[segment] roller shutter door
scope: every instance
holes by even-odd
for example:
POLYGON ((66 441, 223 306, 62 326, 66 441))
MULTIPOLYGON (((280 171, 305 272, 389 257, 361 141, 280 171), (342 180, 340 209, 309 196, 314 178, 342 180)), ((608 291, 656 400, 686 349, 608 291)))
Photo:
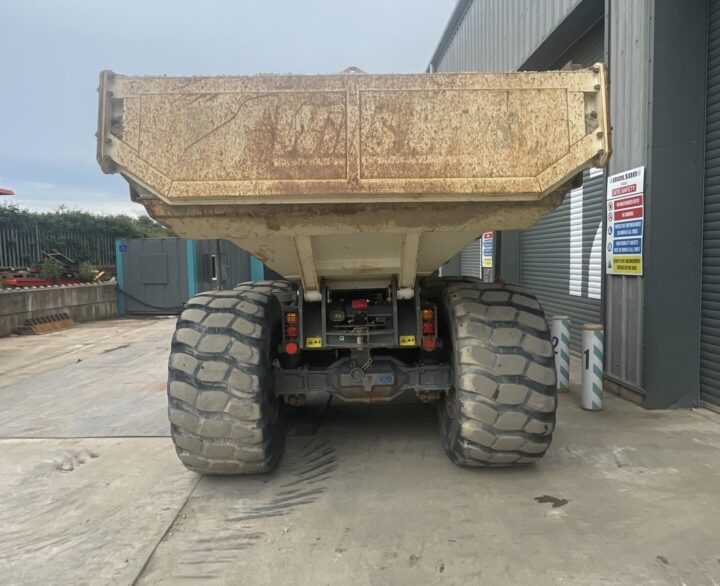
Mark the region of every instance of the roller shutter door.
POLYGON ((700 392, 701 400, 720 407, 720 0, 711 0, 709 8, 708 62, 706 114, 705 177, 703 243, 703 271, 701 317, 700 392))
POLYGON ((569 315, 571 319, 571 349, 580 352, 582 323, 599 323, 601 318, 602 230, 602 220, 604 188, 604 174, 600 169, 585 173, 582 187, 572 191, 558 208, 521 236, 521 283, 537 295, 548 316, 557 315, 569 315))
POLYGON ((482 278, 481 255, 481 240, 477 239, 462 250, 460 254, 460 269, 462 275, 472 276, 482 278))
MULTIPOLYGON (((557 315, 569 315, 571 319, 571 349, 580 353, 581 339, 581 328, 584 323, 601 323, 602 236, 602 220, 604 207, 605 179, 603 170, 596 169, 584 172, 583 186, 571 192, 559 207, 543 219, 534 228, 521 233, 521 283, 537 295, 548 316, 557 315)), ((586 66, 603 61, 604 51, 603 23, 599 23, 563 55, 550 69, 558 69, 569 61, 586 66)))

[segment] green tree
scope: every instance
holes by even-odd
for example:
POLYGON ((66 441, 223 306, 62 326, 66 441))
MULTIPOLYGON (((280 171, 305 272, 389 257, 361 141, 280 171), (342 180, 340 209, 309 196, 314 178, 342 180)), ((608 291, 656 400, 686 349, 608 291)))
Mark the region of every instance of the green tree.
POLYGON ((36 227, 40 230, 51 232, 70 232, 79 231, 85 233, 94 233, 103 234, 117 238, 163 237, 174 236, 171 232, 147 216, 133 217, 121 214, 111 215, 98 214, 79 210, 71 210, 61 205, 53 212, 34 212, 20 207, 12 203, 0 203, 0 228, 10 228, 18 230, 32 230, 36 227))
POLYGON ((87 261, 83 261, 79 266, 78 271, 78 276, 82 281, 90 282, 94 281, 97 273, 97 269, 91 262, 87 261))
MULTIPOLYGON (((30 234, 33 239, 38 235, 38 246, 44 251, 59 250, 72 251, 71 257, 77 261, 92 260, 96 253, 97 242, 112 241, 117 238, 154 238, 174 236, 170 231, 147 216, 135 217, 119 214, 109 214, 105 215, 67 208, 62 206, 51 212, 33 212, 11 203, 0 202, 0 230, 11 229, 21 233, 30 234)), ((38 260, 31 251, 21 261, 29 264, 38 260)), ((11 250, 15 243, 10 239, 6 244, 11 250)))

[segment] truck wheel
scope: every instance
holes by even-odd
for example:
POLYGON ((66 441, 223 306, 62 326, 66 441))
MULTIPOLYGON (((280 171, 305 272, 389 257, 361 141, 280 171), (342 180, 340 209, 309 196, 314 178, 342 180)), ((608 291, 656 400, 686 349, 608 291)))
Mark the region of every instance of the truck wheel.
POLYGON ((454 386, 441 398, 439 412, 443 448, 454 463, 467 466, 504 466, 535 462, 543 456, 551 442, 557 404, 554 353, 544 312, 534 296, 521 288, 509 285, 450 281, 442 291, 442 298, 455 373, 454 386))
POLYGON ((242 284, 232 291, 211 291, 199 294, 190 300, 178 320, 170 353, 168 392, 171 433, 179 458, 187 468, 203 474, 244 474, 265 472, 273 469, 279 461, 284 443, 285 427, 283 404, 273 393, 272 362, 280 333, 281 308, 275 295, 291 291, 291 285, 281 281, 262 281, 242 284))

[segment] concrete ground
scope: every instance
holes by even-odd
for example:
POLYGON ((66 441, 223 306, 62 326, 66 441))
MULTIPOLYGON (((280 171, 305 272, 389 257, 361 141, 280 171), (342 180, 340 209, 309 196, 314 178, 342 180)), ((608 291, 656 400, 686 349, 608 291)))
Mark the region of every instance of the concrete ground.
POLYGON ((610 395, 601 414, 579 410, 576 389, 561 398, 558 429, 550 452, 539 465, 519 469, 467 470, 453 466, 441 451, 434 409, 417 404, 380 407, 325 407, 324 401, 293 416, 285 457, 276 473, 246 478, 201 478, 181 467, 168 436, 164 382, 172 319, 127 319, 88 324, 44 336, 0 338, 0 584, 168 584, 191 583, 248 584, 523 584, 720 584, 720 415, 703 410, 652 413, 610 395))

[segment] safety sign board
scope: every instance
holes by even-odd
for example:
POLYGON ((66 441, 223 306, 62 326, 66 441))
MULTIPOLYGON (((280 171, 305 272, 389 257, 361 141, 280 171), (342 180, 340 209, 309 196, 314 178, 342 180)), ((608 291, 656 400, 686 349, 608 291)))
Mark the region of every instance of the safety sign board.
POLYGON ((606 207, 607 244, 606 249, 606 270, 607 274, 642 276, 643 272, 644 203, 644 166, 609 176, 607 182, 606 207))
POLYGON ((489 231, 482 234, 482 268, 493 268, 493 232, 489 231))

